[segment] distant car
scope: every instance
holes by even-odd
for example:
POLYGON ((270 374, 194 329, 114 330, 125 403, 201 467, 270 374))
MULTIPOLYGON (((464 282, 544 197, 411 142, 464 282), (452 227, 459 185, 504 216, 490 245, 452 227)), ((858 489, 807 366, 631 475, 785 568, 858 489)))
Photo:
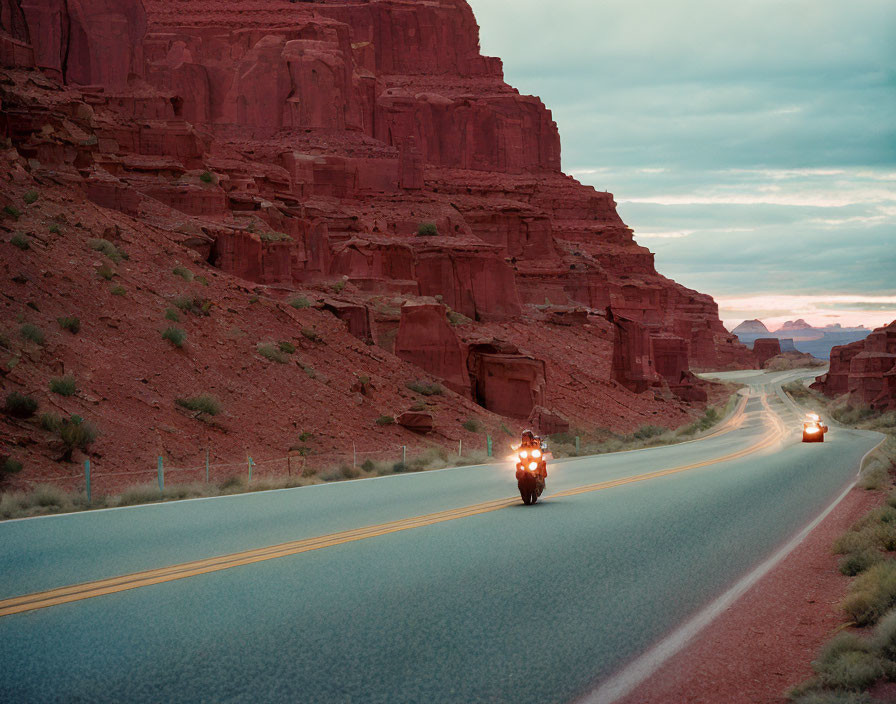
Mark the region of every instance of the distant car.
POLYGON ((827 426, 820 418, 817 414, 809 414, 803 422, 802 442, 824 442, 824 437, 828 430, 827 426))

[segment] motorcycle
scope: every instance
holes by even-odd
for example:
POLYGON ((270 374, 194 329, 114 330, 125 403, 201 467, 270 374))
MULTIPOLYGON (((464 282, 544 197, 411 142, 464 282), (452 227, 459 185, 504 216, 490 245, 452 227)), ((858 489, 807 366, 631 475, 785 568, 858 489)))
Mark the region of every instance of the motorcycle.
POLYGON ((541 448, 519 448, 518 453, 518 462, 516 466, 516 476, 521 497, 525 505, 535 504, 545 488, 546 464, 544 456, 545 447, 542 443, 541 448))

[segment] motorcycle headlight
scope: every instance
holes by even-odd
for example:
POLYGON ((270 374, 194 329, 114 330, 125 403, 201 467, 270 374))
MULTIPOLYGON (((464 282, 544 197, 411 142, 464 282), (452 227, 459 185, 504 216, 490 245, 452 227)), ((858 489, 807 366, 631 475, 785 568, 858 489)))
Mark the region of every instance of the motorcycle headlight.
POLYGON ((811 434, 815 434, 819 432, 819 428, 817 426, 814 426, 807 428, 807 432, 811 434))
POLYGON ((519 455, 521 459, 524 459, 528 457, 528 452, 524 450, 520 452, 519 455))
POLYGON ((539 449, 535 449, 534 451, 533 449, 532 456, 533 458, 537 458, 541 457, 542 453, 539 449))
POLYGON ((531 462, 529 465, 529 469, 533 471, 537 469, 538 465, 538 463, 536 462, 531 462))

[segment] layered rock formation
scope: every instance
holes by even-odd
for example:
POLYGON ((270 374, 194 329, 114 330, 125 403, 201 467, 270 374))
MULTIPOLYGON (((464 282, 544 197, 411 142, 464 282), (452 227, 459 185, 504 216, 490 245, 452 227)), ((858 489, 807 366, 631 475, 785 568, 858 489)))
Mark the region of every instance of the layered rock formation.
POLYGON ((758 367, 763 368, 764 364, 770 359, 782 353, 780 342, 777 338, 760 338, 754 341, 753 351, 758 367))
POLYGON ((864 340, 833 348, 831 352, 830 372, 817 378, 812 387, 831 397, 847 394, 849 404, 855 406, 866 406, 882 410, 896 408, 896 320, 889 325, 875 330, 864 340))
POLYGON ((441 380, 460 399, 508 418, 544 418, 544 425, 603 422, 624 426, 601 406, 612 396, 620 406, 674 420, 707 397, 689 369, 748 367, 754 358, 722 325, 714 300, 657 274, 651 252, 639 246, 617 213, 612 195, 586 187, 560 172, 560 138, 550 113, 537 98, 522 95, 504 82, 500 59, 481 56, 473 11, 464 0, 345 2, 216 1, 2 0, 0 54, 6 67, 1 128, 16 150, 6 176, 10 182, 52 184, 75 210, 90 201, 164 250, 156 265, 168 268, 172 248, 224 273, 231 286, 255 285, 276 299, 316 290, 315 310, 341 320, 348 333, 441 380), (601 388, 583 400, 574 387, 585 379, 601 388), (560 340, 568 353, 555 354, 560 340))

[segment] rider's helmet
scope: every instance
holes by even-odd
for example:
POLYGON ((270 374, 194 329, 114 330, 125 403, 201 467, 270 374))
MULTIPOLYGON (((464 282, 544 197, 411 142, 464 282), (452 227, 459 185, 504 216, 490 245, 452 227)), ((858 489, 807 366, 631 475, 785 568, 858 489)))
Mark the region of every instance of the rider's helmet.
POLYGON ((534 442, 535 436, 532 431, 528 429, 522 432, 521 438, 524 443, 530 442, 534 442))

